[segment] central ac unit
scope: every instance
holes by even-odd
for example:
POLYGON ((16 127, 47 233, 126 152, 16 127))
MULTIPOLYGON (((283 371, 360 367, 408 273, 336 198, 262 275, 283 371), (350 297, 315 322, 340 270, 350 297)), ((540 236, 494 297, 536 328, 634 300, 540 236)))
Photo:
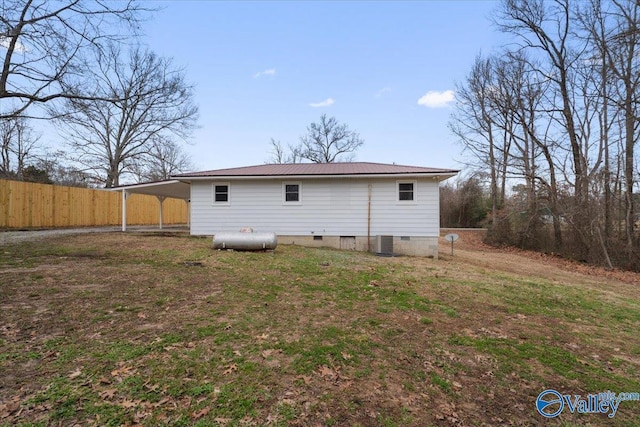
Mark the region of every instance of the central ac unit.
POLYGON ((393 236, 389 235, 376 235, 376 243, 375 250, 378 255, 387 256, 393 256, 393 236))

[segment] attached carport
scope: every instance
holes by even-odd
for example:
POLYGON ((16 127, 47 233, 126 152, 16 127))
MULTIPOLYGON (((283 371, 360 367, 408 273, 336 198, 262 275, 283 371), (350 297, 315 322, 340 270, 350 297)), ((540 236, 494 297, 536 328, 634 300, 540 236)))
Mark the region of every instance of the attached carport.
MULTIPOLYGON (((112 191, 122 191, 122 231, 126 231, 127 225, 127 199, 130 194, 140 194, 156 196, 159 202, 159 228, 163 229, 163 201, 167 198, 183 199, 187 204, 189 210, 190 208, 190 183, 184 182, 176 180, 161 181, 121 186, 112 188, 112 191)), ((188 222, 190 222, 190 211, 188 214, 188 222)))

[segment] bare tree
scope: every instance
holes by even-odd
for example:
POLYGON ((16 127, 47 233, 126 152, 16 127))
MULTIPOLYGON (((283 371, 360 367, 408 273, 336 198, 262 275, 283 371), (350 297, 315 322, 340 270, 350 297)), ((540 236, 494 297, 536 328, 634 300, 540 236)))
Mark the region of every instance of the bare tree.
POLYGON ((591 245, 587 231, 591 228, 588 214, 589 206, 589 162, 590 158, 587 129, 582 126, 586 122, 579 119, 577 111, 580 107, 576 103, 587 100, 580 92, 580 83, 575 69, 585 48, 584 41, 577 41, 572 37, 574 20, 573 20, 570 0, 553 0, 547 3, 543 0, 503 0, 501 13, 497 23, 502 30, 517 35, 523 49, 531 50, 541 57, 546 59, 542 64, 547 67, 534 69, 541 78, 552 83, 548 97, 553 98, 551 114, 557 115, 557 121, 567 141, 570 154, 571 171, 567 171, 567 177, 573 177, 573 213, 571 222, 575 233, 579 257, 584 258, 591 245))
POLYGON ((510 232, 516 231, 518 237, 501 241, 531 247, 531 242, 538 240, 540 249, 556 251, 572 258, 635 269, 640 268, 640 241, 636 222, 638 173, 637 142, 640 137, 640 4, 637 0, 504 0, 495 21, 500 29, 516 36, 515 42, 494 57, 476 62, 467 80, 457 88, 458 103, 453 118, 453 130, 478 162, 476 168, 486 174, 491 189, 495 189, 497 176, 507 177, 513 186, 501 212, 502 218, 508 219, 510 232), (553 247, 549 243, 551 219, 553 223, 553 247))
MULTIPOLYGON (((487 167, 490 180, 491 220, 494 226, 497 222, 497 214, 500 204, 498 185, 499 178, 500 164, 506 162, 499 159, 500 149, 496 136, 495 110, 492 101, 491 92, 496 89, 495 80, 494 58, 484 58, 477 56, 471 71, 464 82, 456 85, 456 96, 458 100, 458 108, 452 115, 448 125, 450 130, 459 138, 465 150, 487 167)), ((507 153, 503 149, 502 154, 507 153)))
POLYGON ((301 146, 294 146, 289 144, 287 148, 283 147, 281 142, 271 138, 270 144, 271 146, 271 158, 265 163, 270 164, 279 164, 300 163, 302 159, 301 146))
POLYGON ((484 189, 481 183, 485 178, 475 174, 470 176, 457 179, 454 183, 448 182, 440 186, 440 221, 441 227, 479 227, 485 218, 487 211, 488 198, 484 189))
POLYGON ((364 141, 360 138, 358 133, 350 130, 346 124, 341 124, 334 117, 328 118, 324 113, 320 118, 320 123, 311 123, 307 128, 307 134, 300 138, 300 145, 301 157, 316 163, 330 163, 343 160, 347 161, 352 160, 354 154, 357 149, 363 145, 364 141))
POLYGON ((640 18, 640 6, 639 2, 623 1, 612 1, 614 8, 608 14, 611 19, 609 39, 600 40, 609 70, 616 80, 614 86, 618 100, 617 105, 624 120, 624 155, 625 213, 625 225, 627 250, 630 255, 633 249, 635 231, 634 182, 634 156, 635 144, 639 137, 640 113, 640 61, 638 57, 640 53, 640 29, 638 25, 640 18))
POLYGON ((19 116, 5 119, 0 119, 0 176, 18 179, 22 179, 23 172, 31 160, 35 160, 36 153, 39 136, 35 135, 29 125, 26 118, 19 116))
POLYGON ((100 50, 106 41, 124 41, 133 33, 139 21, 138 16, 143 9, 133 0, 115 2, 74 0, 5 0, 0 3, 0 101, 0 119, 24 115, 27 109, 34 104, 44 104, 56 99, 91 98, 96 95, 82 92, 76 83, 87 69, 88 59, 96 49, 100 50))
POLYGON ((133 172, 138 178, 138 182, 151 181, 158 181, 170 179, 171 176, 180 173, 193 169, 193 163, 190 156, 175 141, 159 138, 153 141, 147 154, 141 158, 133 172))
POLYGON ((92 181, 91 176, 84 172, 76 168, 71 164, 67 164, 68 154, 61 150, 57 150, 45 154, 39 157, 35 164, 35 167, 45 172, 53 184, 67 186, 88 188, 86 187, 96 187, 96 183, 92 181))
POLYGON ((160 57, 149 51, 138 47, 125 54, 113 44, 99 56, 95 68, 88 77, 96 86, 99 97, 117 99, 112 102, 101 100, 67 99, 65 114, 59 118, 58 123, 63 133, 68 137, 69 145, 76 156, 75 161, 82 165, 107 187, 119 186, 121 176, 129 172, 154 150, 154 144, 187 138, 196 126, 198 110, 193 101, 193 87, 185 81, 183 70, 174 67, 171 60, 160 57))

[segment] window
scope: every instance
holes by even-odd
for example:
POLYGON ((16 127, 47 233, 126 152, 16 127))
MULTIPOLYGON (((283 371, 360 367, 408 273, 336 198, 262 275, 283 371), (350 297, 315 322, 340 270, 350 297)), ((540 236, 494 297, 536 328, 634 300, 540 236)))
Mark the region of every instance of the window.
POLYGON ((294 183, 288 182, 290 183, 283 183, 283 202, 287 204, 301 204, 301 183, 294 183))
POLYGON ((285 184, 285 201, 288 202, 299 202, 299 185, 295 184, 285 184))
POLYGON ((214 204, 229 204, 229 184, 214 184, 214 204))
POLYGON ((414 201, 415 199, 414 191, 415 187, 415 182, 398 182, 398 201, 414 201))

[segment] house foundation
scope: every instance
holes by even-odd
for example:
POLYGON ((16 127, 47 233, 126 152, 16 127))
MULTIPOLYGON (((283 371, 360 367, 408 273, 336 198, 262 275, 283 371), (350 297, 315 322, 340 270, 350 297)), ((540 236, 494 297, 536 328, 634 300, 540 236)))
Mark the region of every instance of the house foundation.
MULTIPOLYGON (((324 247, 347 250, 378 252, 376 236, 371 237, 368 245, 367 236, 324 236, 312 235, 304 236, 278 235, 278 243, 282 244, 299 245, 307 247, 324 247)), ((438 258, 438 236, 392 236, 393 246, 393 254, 434 258, 438 258)))

